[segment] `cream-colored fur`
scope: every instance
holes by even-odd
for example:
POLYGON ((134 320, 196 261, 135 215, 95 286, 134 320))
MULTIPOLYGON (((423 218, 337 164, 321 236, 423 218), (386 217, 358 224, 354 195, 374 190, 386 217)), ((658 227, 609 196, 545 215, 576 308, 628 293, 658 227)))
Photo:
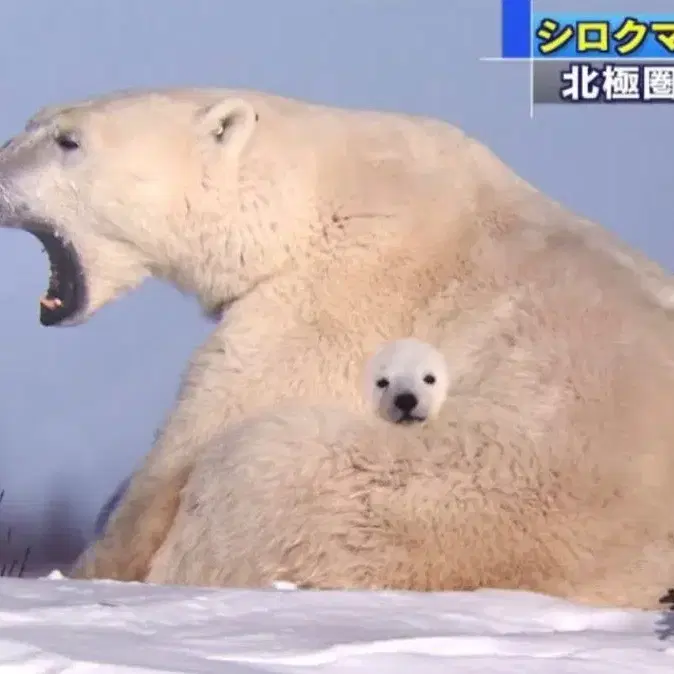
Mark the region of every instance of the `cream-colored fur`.
POLYGON ((203 453, 183 491, 181 506, 167 540, 153 561, 149 582, 259 588, 283 579, 302 587, 325 589, 469 590, 487 586, 547 592, 587 603, 655 608, 672 575, 672 516, 662 518, 663 479, 654 481, 652 465, 646 456, 634 463, 623 453, 611 458, 597 481, 596 465, 579 444, 560 455, 537 442, 538 456, 517 454, 522 436, 451 414, 446 416, 440 432, 431 424, 403 429, 375 417, 330 404, 284 403, 235 425, 203 453), (655 498, 644 498, 643 487, 634 488, 635 471, 645 468, 644 486, 656 486, 655 498))
MULTIPOLYGON (((373 528, 357 562, 331 563, 329 556, 353 525, 362 530, 361 511, 329 507, 300 533, 325 542, 305 559, 294 558, 293 576, 319 586, 372 584, 433 589, 484 585, 530 587, 588 601, 651 607, 674 581, 673 392, 674 326, 668 303, 674 284, 671 277, 593 224, 576 217, 520 179, 485 147, 444 122, 400 115, 336 109, 249 91, 184 90, 119 94, 41 113, 0 153, 0 215, 5 225, 29 227, 46 220, 77 249, 85 273, 88 301, 71 323, 86 321, 96 310, 153 274, 194 295, 219 324, 191 361, 174 409, 101 538, 82 556, 73 576, 162 581, 178 580, 187 561, 205 570, 189 582, 208 583, 215 576, 257 582, 278 562, 291 530, 276 532, 278 544, 268 548, 270 508, 291 524, 293 492, 304 481, 359 468, 361 458, 384 483, 372 498, 392 496, 403 478, 412 485, 402 500, 392 499, 393 536, 362 494, 373 528), (363 359, 382 341, 413 335, 438 346, 453 370, 449 400, 432 426, 402 429, 374 418, 364 426, 364 403, 357 391, 363 359), (329 452, 331 431, 277 412, 285 431, 270 444, 265 422, 251 423, 244 436, 229 436, 227 429, 288 397, 332 399, 342 412, 315 412, 337 427, 346 455, 329 452), (228 503, 228 475, 206 469, 205 456, 228 465, 244 451, 250 437, 251 452, 280 501, 259 490, 237 490, 235 503, 228 503), (203 530, 185 531, 193 487, 210 479, 206 494, 223 489, 223 499, 204 505, 203 530), (187 549, 198 538, 200 550, 226 539, 232 548, 197 564, 187 549), (381 571, 363 571, 382 556, 381 544, 391 545, 391 561, 381 571), (66 132, 78 141, 67 152, 54 141, 66 132), (330 459, 302 468, 305 453, 330 459), (392 473, 389 453, 409 467, 392 473), (310 567, 324 551, 325 567, 315 574, 310 567), (282 463, 283 452, 296 446, 291 463, 282 463), (411 562, 420 545, 426 562, 411 562)), ((346 492, 372 484, 365 473, 346 492)), ((306 508, 321 513, 308 488, 306 508)))

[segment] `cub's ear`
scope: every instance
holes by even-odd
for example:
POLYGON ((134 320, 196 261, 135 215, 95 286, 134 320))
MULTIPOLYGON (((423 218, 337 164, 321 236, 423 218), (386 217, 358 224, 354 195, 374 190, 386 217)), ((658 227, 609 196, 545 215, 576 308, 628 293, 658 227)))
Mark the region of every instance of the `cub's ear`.
POLYGON ((227 153, 235 156, 240 154, 245 148, 253 134, 257 124, 258 116, 252 104, 241 98, 228 98, 206 107, 199 112, 198 122, 201 133, 204 137, 227 153))

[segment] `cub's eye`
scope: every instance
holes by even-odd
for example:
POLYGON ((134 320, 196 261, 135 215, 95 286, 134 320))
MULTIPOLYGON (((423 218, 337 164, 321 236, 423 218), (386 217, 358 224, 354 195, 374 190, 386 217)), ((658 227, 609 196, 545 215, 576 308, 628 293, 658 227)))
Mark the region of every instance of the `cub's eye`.
POLYGON ((386 378, 381 378, 376 381, 376 386, 381 389, 387 388, 389 385, 389 380, 386 378))
POLYGON ((72 132, 59 132, 55 137, 55 142, 62 150, 67 151, 72 151, 78 149, 80 145, 74 133, 72 132))
POLYGON ((436 377, 432 374, 428 374, 424 377, 423 381, 427 384, 432 386, 436 381, 436 377))

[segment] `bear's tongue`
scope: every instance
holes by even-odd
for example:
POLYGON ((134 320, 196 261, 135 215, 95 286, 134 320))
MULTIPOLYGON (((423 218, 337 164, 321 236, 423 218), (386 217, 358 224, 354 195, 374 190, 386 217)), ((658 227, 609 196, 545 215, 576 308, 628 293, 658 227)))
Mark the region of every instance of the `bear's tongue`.
POLYGON ((62 306, 62 301, 57 297, 49 297, 47 294, 40 299, 40 305, 50 311, 53 311, 62 306))

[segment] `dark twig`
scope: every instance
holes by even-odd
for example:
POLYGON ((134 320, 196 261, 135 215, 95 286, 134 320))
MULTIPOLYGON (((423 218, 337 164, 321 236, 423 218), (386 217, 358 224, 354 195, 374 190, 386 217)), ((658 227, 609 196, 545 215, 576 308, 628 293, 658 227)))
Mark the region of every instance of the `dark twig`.
POLYGON ((26 547, 24 554, 19 571, 17 577, 21 578, 24 574, 26 569, 27 562, 31 551, 31 547, 26 547))
MULTIPOLYGON (((12 577, 18 567, 18 572, 15 576, 20 578, 24 575, 28 559, 31 550, 28 546, 24 552, 21 562, 20 564, 18 559, 13 559, 10 564, 4 562, 0 568, 0 577, 12 577)), ((8 549, 12 541, 12 537, 13 531, 11 527, 8 527, 5 537, 3 548, 5 544, 8 549)), ((3 488, 0 492, 0 504, 3 500, 5 495, 5 491, 3 488)))

